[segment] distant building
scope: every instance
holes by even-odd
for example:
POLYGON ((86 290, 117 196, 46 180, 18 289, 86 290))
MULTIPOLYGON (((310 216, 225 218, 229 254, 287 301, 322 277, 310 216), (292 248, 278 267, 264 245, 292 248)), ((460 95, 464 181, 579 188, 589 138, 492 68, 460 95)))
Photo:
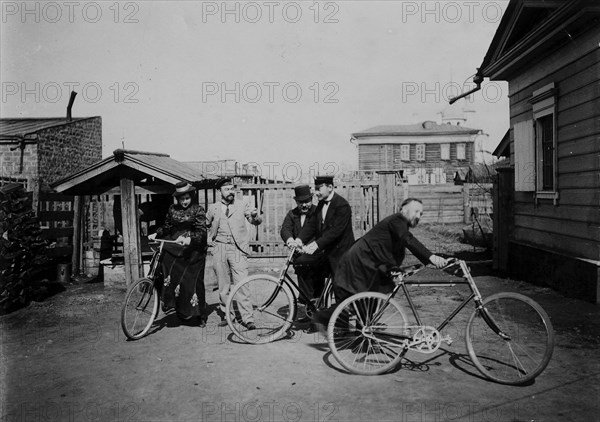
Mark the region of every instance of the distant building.
POLYGON ((34 202, 41 187, 49 184, 86 167, 102 158, 102 121, 100 116, 82 118, 0 118, 0 182, 18 182, 23 184, 28 191, 34 192, 34 202))
POLYGON ((351 142, 355 143, 358 147, 358 167, 361 172, 388 170, 398 171, 409 184, 436 184, 451 183, 457 171, 467 172, 469 168, 475 161, 475 140, 482 130, 465 127, 460 124, 450 124, 454 121, 450 118, 448 123, 439 124, 433 121, 426 121, 417 124, 405 125, 378 126, 352 134, 351 142))

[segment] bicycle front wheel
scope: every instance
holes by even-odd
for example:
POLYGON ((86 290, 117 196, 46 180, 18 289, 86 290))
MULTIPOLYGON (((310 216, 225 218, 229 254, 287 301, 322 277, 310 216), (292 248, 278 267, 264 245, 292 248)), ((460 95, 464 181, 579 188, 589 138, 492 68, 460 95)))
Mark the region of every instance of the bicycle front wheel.
POLYGON ((328 325, 328 342, 332 353, 340 364, 350 372, 362 375, 377 375, 388 371, 396 367, 406 350, 405 346, 408 332, 405 315, 398 303, 392 298, 386 303, 388 296, 382 293, 364 292, 355 295, 345 300, 337 307, 332 315, 328 325))
POLYGON ((134 340, 143 337, 148 331, 156 318, 158 311, 158 304, 159 300, 157 291, 152 280, 147 278, 142 278, 133 284, 127 293, 126 298, 121 311, 121 324, 124 334, 130 339, 134 340))
POLYGON ((528 382, 540 374, 546 367, 552 355, 554 346, 554 332, 549 317, 539 304, 524 295, 513 293, 498 293, 484 300, 482 310, 475 310, 468 321, 466 337, 467 350, 473 362, 480 372, 489 379, 503 384, 516 385, 528 382))
POLYGON ((277 340, 286 334, 294 319, 296 310, 296 303, 293 295, 287 286, 274 277, 267 275, 253 275, 236 285, 229 295, 226 306, 226 316, 229 327, 243 341, 254 344, 268 343, 277 340))

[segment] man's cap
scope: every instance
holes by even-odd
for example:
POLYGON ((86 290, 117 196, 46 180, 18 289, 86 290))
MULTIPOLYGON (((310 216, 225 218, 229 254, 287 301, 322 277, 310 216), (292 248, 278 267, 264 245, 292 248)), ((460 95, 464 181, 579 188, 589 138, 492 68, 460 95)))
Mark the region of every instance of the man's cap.
POLYGON ((294 199, 300 202, 305 202, 312 198, 313 195, 312 195, 310 187, 307 185, 299 185, 294 188, 295 194, 294 199))
POLYGON ((315 186, 319 186, 323 184, 333 185, 333 176, 316 176, 315 179, 315 186))
POLYGON ((173 193, 173 197, 178 197, 186 193, 190 193, 195 191, 197 189, 191 185, 187 182, 178 182, 175 186, 175 192, 173 193))
POLYGON ((216 185, 215 185, 217 189, 219 189, 224 186, 229 185, 233 185, 232 179, 230 178, 222 178, 217 181, 216 185))

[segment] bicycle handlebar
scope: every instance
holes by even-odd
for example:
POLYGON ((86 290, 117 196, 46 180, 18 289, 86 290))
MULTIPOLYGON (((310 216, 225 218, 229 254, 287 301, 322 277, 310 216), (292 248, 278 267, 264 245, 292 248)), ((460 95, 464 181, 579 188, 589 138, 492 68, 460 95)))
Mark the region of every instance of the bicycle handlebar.
POLYGON ((160 239, 152 239, 154 240, 149 240, 149 244, 150 242, 155 243, 178 243, 174 240, 160 239))

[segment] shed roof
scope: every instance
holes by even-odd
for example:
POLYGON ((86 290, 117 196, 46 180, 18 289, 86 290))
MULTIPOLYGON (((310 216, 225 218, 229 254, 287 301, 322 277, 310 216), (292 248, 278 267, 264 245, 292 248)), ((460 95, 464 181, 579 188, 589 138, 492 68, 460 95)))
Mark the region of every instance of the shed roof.
POLYGON ((137 186, 145 187, 151 191, 156 190, 158 186, 173 185, 181 181, 185 181, 197 186, 217 179, 215 176, 206 176, 196 169, 184 163, 173 159, 167 154, 118 149, 112 155, 84 169, 54 183, 52 187, 59 192, 76 195, 101 194, 119 185, 122 177, 126 176, 134 180, 137 186))
POLYGON ((493 155, 497 157, 510 157, 510 136, 511 132, 509 128, 501 140, 499 144, 495 149, 492 154, 493 155))
POLYGON ((39 131, 58 126, 70 124, 75 122, 100 117, 98 116, 94 117, 73 118, 70 122, 65 117, 60 118, 0 118, 0 139, 18 139, 28 137, 35 138, 35 134, 39 131))
POLYGON ((351 137, 356 138, 378 136, 420 136, 443 135, 477 134, 480 130, 457 125, 445 124, 441 124, 431 121, 423 121, 425 122, 407 125, 384 125, 378 126, 359 132, 353 133, 351 137))

